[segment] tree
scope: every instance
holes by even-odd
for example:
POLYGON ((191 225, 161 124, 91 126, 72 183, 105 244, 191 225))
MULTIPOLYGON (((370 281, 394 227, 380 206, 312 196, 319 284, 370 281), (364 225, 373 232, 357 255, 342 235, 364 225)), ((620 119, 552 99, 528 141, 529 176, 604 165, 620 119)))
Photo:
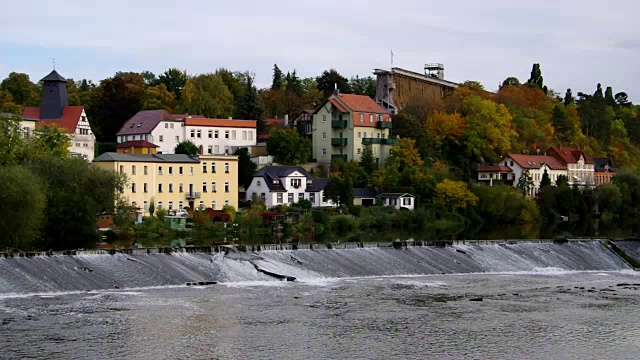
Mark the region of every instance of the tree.
POLYGON ((521 189, 523 196, 532 195, 533 187, 534 189, 534 184, 532 178, 528 169, 524 169, 520 176, 518 180, 517 187, 517 188, 521 189))
POLYGON ((320 76, 316 78, 317 86, 318 90, 324 91, 324 97, 326 98, 330 96, 334 91, 336 87, 340 92, 345 93, 350 93, 351 91, 348 79, 339 74, 335 69, 325 70, 320 76))
POLYGON ((151 218, 153 218, 155 210, 155 202, 154 198, 150 198, 152 199, 149 202, 148 211, 150 215, 151 218))
POLYGON ((8 216, 0 216, 0 247, 27 250, 33 249, 35 241, 39 238, 44 216, 44 211, 46 203, 45 194, 40 178, 23 166, 12 165, 10 166, 0 166, 0 181, 3 185, 0 194, 0 211, 8 216))
POLYGON ((281 129, 272 131, 267 141, 267 148, 269 155, 273 155, 277 163, 288 165, 296 165, 307 162, 310 158, 312 149, 311 142, 307 139, 299 134, 295 129, 281 129))
POLYGON ((4 90, 0 87, 0 113, 7 113, 19 115, 23 114, 23 107, 15 103, 12 96, 8 91, 4 90))
POLYGON ((505 79, 502 84, 501 87, 512 86, 520 86, 521 84, 519 80, 515 77, 510 77, 506 79, 505 79))
POLYGON ((144 80, 145 85, 148 87, 152 87, 156 86, 160 84, 159 80, 153 72, 145 70, 146 71, 141 72, 141 74, 144 80))
POLYGON ((168 91, 173 92, 176 96, 176 100, 180 100, 182 97, 182 92, 186 83, 188 79, 187 72, 176 68, 170 68, 158 77, 159 82, 165 85, 168 91))
POLYGON ((544 189, 546 187, 551 186, 551 181, 548 173, 546 169, 545 168, 543 175, 541 179, 540 185, 540 189, 544 189))
POLYGON ((17 116, 4 117, 0 117, 0 166, 6 166, 20 163, 28 154, 27 146, 21 135, 20 117, 16 115, 17 116))
POLYGON ((143 101, 145 90, 144 79, 140 73, 126 73, 118 72, 113 77, 102 80, 99 85, 91 94, 91 104, 87 110, 92 128, 98 141, 109 142, 115 142, 117 133, 125 122, 142 109, 143 101))
POLYGON ((624 106, 624 107, 632 105, 630 101, 628 101, 628 96, 626 92, 620 92, 615 95, 615 99, 616 103, 620 106, 624 106))
POLYGON ((471 192, 469 190, 465 182, 446 179, 436 185, 436 203, 440 208, 449 210, 455 213, 462 209, 466 209, 477 205, 478 201, 478 197, 471 192))
POLYGON ((11 94, 13 100, 16 104, 24 106, 38 106, 40 98, 38 86, 31 82, 27 74, 21 73, 11 72, 8 77, 3 80, 0 84, 0 88, 11 94))
POLYGON ((565 106, 569 106, 570 105, 575 104, 575 98, 573 97, 571 89, 567 89, 563 102, 565 106))
POLYGON ((283 74, 282 72, 277 65, 278 64, 274 64, 273 73, 273 79, 272 83, 271 90, 282 90, 284 87, 284 83, 283 74))
POLYGON ((353 204, 353 185, 350 178, 331 177, 325 186, 323 194, 323 200, 326 201, 330 200, 339 206, 347 205, 353 204))
POLYGON ((544 82, 540 67, 540 64, 533 64, 533 66, 529 80, 527 81, 527 85, 540 88, 546 95, 548 91, 548 89, 544 84, 544 82))
POLYGON ((174 149, 174 153, 177 154, 183 154, 191 156, 194 156, 199 154, 199 150, 198 146, 189 140, 187 140, 177 144, 174 149))
POLYGON ((617 103, 613 95, 613 92, 612 87, 607 87, 605 91, 605 100, 608 106, 616 106, 617 104, 617 103))
POLYGON ((257 166, 251 159, 248 148, 240 148, 233 154, 238 156, 238 182, 242 187, 248 188, 253 178, 257 168, 257 166))
POLYGON ((376 163, 375 158, 372 151, 369 147, 364 147, 361 156, 359 164, 364 172, 368 177, 372 175, 378 168, 378 164, 376 163))
POLYGON ((361 95, 365 95, 370 97, 375 98, 377 88, 377 84, 376 79, 370 76, 362 78, 356 76, 349 79, 349 86, 353 94, 361 95))
POLYGON ((148 110, 163 109, 171 113, 174 112, 175 106, 175 93, 169 92, 165 84, 160 84, 156 86, 150 86, 146 88, 144 92, 143 99, 142 110, 148 110))
POLYGON ((233 115, 234 109, 233 96, 218 74, 203 74, 194 77, 188 80, 182 93, 182 97, 179 108, 184 112, 195 114, 203 115, 210 118, 226 118, 233 115))
POLYGON ((299 77, 298 78, 295 69, 291 74, 287 73, 285 84, 285 87, 287 92, 291 92, 300 97, 302 97, 304 92, 304 90, 302 86, 302 83, 299 77))
POLYGON ((33 142, 30 144, 32 151, 42 154, 48 154, 60 158, 65 158, 70 155, 69 150, 72 138, 70 134, 66 133, 56 126, 48 124, 38 128, 34 132, 35 136, 33 142))
POLYGON ((568 186, 568 180, 567 176, 563 175, 559 175, 556 180, 556 187, 559 187, 568 186))

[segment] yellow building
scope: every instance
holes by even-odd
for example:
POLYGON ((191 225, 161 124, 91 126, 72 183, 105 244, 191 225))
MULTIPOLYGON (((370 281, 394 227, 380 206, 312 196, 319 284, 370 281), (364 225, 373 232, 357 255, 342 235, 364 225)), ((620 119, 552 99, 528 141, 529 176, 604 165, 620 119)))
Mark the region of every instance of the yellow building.
POLYGON ((116 146, 116 153, 143 154, 156 154, 158 146, 145 140, 137 140, 133 141, 129 141, 121 143, 116 146))
POLYGON ((225 155, 210 155, 190 156, 179 154, 137 154, 105 153, 94 159, 94 163, 99 167, 127 175, 127 185, 122 194, 129 204, 142 210, 144 214, 148 214, 149 203, 153 200, 157 209, 162 208, 169 210, 181 209, 187 207, 191 209, 200 208, 211 208, 218 211, 225 205, 238 206, 238 157, 225 155))

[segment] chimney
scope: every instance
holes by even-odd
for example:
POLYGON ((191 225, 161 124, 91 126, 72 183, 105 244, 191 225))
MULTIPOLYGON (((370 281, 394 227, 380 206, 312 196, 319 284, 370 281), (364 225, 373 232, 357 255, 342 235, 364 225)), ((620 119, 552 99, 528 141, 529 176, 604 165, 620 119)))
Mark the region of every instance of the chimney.
POLYGON ((334 95, 336 96, 340 96, 340 90, 338 88, 337 83, 334 83, 334 95))
POLYGON ((288 127, 289 119, 289 115, 287 114, 285 114, 284 119, 284 127, 288 127))

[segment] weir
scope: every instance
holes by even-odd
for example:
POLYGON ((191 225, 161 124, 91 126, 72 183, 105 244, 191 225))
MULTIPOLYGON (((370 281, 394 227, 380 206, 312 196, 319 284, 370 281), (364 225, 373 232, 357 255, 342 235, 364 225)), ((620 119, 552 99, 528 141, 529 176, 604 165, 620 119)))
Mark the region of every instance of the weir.
POLYGON ((350 243, 249 245, 236 247, 220 246, 175 249, 171 248, 85 251, 5 254, 0 257, 0 294, 20 294, 161 286, 200 283, 221 283, 251 281, 278 281, 284 279, 295 279, 302 282, 333 278, 369 276, 443 274, 493 272, 532 272, 570 270, 582 271, 587 270, 610 271, 630 269, 629 265, 599 241, 575 240, 559 243, 550 240, 522 241, 470 241, 428 242, 410 240, 391 243, 350 243))

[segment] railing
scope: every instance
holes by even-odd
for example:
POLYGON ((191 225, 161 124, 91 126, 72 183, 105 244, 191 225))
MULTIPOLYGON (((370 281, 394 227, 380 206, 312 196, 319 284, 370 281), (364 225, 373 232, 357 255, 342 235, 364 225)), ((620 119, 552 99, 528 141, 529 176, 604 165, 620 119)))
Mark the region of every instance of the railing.
POLYGON ((331 157, 333 159, 341 159, 345 161, 347 161, 347 155, 345 154, 332 154, 331 157))
POLYGON ((382 144, 387 145, 397 145, 398 143, 398 139, 396 138, 389 138, 387 139, 381 139, 383 140, 382 144))
POLYGON ((200 199, 201 197, 201 193, 199 192, 187 192, 186 194, 185 192, 186 199, 200 199))
POLYGON ((332 128, 346 128, 347 126, 347 121, 345 120, 332 120, 331 124, 332 128))
POLYGON ((331 141, 332 145, 335 146, 346 146, 347 144, 347 138, 332 138, 331 141))
POLYGON ((362 138, 362 144, 365 145, 378 144, 382 144, 382 140, 384 139, 376 138, 362 138))
POLYGON ((391 129, 392 127, 392 122, 387 122, 379 121, 377 124, 377 128, 380 129, 391 129))

